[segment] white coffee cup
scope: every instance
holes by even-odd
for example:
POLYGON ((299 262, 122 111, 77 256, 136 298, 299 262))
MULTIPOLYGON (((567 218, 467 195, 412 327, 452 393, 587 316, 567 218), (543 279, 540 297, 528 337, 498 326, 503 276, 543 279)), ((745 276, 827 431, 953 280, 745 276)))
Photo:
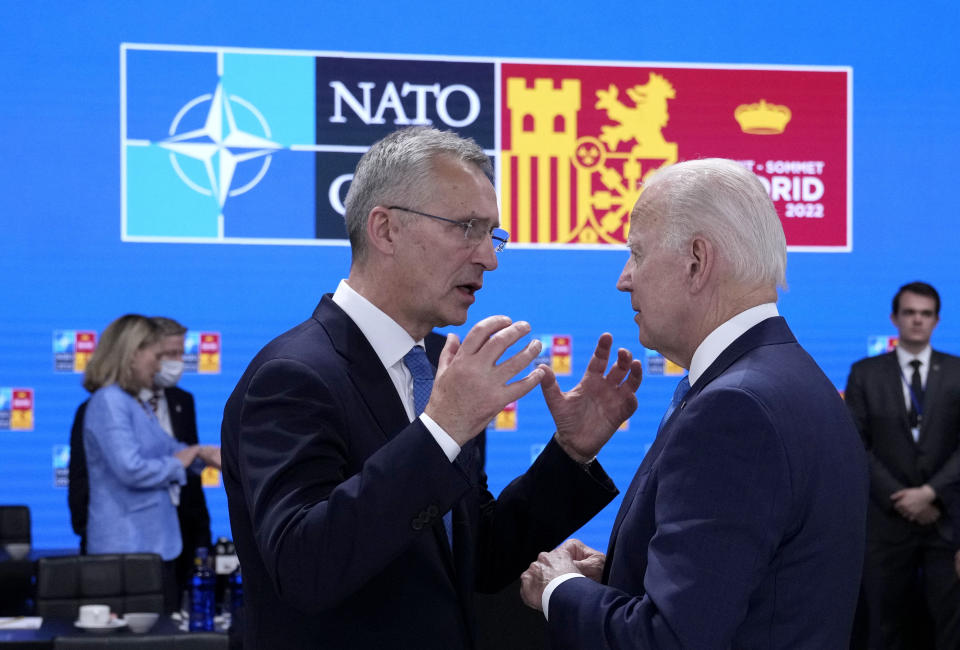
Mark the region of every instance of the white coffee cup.
POLYGON ((110 609, 108 605, 94 604, 89 605, 84 605, 79 608, 79 622, 84 625, 107 625, 110 620, 110 609))

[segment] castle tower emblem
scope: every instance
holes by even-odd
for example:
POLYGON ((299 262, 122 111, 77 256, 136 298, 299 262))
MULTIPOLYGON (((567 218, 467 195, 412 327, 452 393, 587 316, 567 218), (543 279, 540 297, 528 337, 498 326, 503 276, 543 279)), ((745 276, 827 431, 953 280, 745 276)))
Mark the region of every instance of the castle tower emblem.
POLYGON ((617 84, 596 91, 594 108, 604 113, 581 120, 581 80, 534 78, 532 88, 525 77, 506 78, 506 104, 510 111, 510 144, 503 157, 501 184, 504 216, 515 242, 546 244, 622 244, 627 239, 630 211, 640 194, 643 179, 656 170, 678 161, 678 144, 666 141, 662 133, 669 120, 668 100, 675 98, 675 90, 666 77, 651 72, 647 81, 624 89, 628 102, 622 101, 617 84), (578 132, 578 118, 583 125, 605 122, 595 134, 578 132))

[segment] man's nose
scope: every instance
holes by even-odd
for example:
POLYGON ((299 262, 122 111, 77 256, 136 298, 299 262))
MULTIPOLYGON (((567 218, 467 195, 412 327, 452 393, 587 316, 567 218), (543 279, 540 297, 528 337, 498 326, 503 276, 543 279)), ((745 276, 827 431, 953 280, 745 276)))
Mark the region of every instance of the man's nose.
POLYGON ((616 283, 616 287, 619 291, 626 292, 632 292, 632 274, 631 263, 629 260, 625 265, 616 283))
POLYGON ((494 243, 491 237, 487 237, 476 246, 473 257, 473 261, 483 266, 485 270, 490 271, 495 270, 498 266, 498 257, 494 247, 494 243))

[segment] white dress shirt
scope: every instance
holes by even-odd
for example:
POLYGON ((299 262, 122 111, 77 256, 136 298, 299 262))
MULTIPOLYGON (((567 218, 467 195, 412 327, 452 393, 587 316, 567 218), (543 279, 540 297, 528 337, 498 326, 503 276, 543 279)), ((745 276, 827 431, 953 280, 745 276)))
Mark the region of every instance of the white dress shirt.
MULTIPOLYGON (((919 370, 921 381, 921 385, 925 388, 927 384, 927 379, 929 372, 931 352, 931 346, 927 345, 920 353, 914 355, 899 347, 895 349, 897 358, 901 371, 901 381, 906 409, 908 414, 913 407, 910 383, 912 379, 913 369, 911 362, 918 359, 921 363, 919 370)), ((919 440, 919 428, 911 427, 911 434, 915 442, 919 440)))
POLYGON ((153 390, 148 388, 140 389, 138 397, 142 403, 148 405, 151 398, 156 398, 157 402, 157 406, 154 412, 158 422, 165 432, 172 437, 174 436, 168 403, 163 389, 153 390))
MULTIPOLYGON (((332 299, 356 324, 372 347, 386 370, 396 389, 410 421, 414 421, 415 411, 413 395, 413 377, 402 360, 414 345, 424 346, 423 340, 415 341, 404 329, 385 313, 349 286, 345 280, 341 280, 332 299)), ((425 413, 418 416, 451 462, 460 454, 460 446, 442 428, 425 413)))
MULTIPOLYGON (((688 376, 691 387, 730 344, 760 322, 769 318, 780 316, 775 303, 766 303, 748 309, 736 315, 712 331, 700 344, 696 349, 691 360, 688 376)), ((568 579, 586 577, 579 573, 567 573, 556 577, 550 581, 544 590, 541 601, 544 616, 548 617, 549 598, 557 587, 568 579)))

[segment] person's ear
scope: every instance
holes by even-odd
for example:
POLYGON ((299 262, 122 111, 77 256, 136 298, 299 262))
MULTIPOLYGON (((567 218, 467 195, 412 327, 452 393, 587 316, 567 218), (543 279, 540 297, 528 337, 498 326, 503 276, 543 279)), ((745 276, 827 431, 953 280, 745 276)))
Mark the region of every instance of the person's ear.
POLYGON ((399 224, 399 220, 395 218, 393 212, 383 206, 377 205, 368 214, 366 229, 367 239, 370 246, 387 255, 392 255, 396 248, 396 234, 399 224))
POLYGON ((686 262, 687 277, 693 291, 700 291, 707 285, 716 264, 716 250, 712 242, 700 236, 695 236, 690 242, 686 251, 688 258, 686 262))

